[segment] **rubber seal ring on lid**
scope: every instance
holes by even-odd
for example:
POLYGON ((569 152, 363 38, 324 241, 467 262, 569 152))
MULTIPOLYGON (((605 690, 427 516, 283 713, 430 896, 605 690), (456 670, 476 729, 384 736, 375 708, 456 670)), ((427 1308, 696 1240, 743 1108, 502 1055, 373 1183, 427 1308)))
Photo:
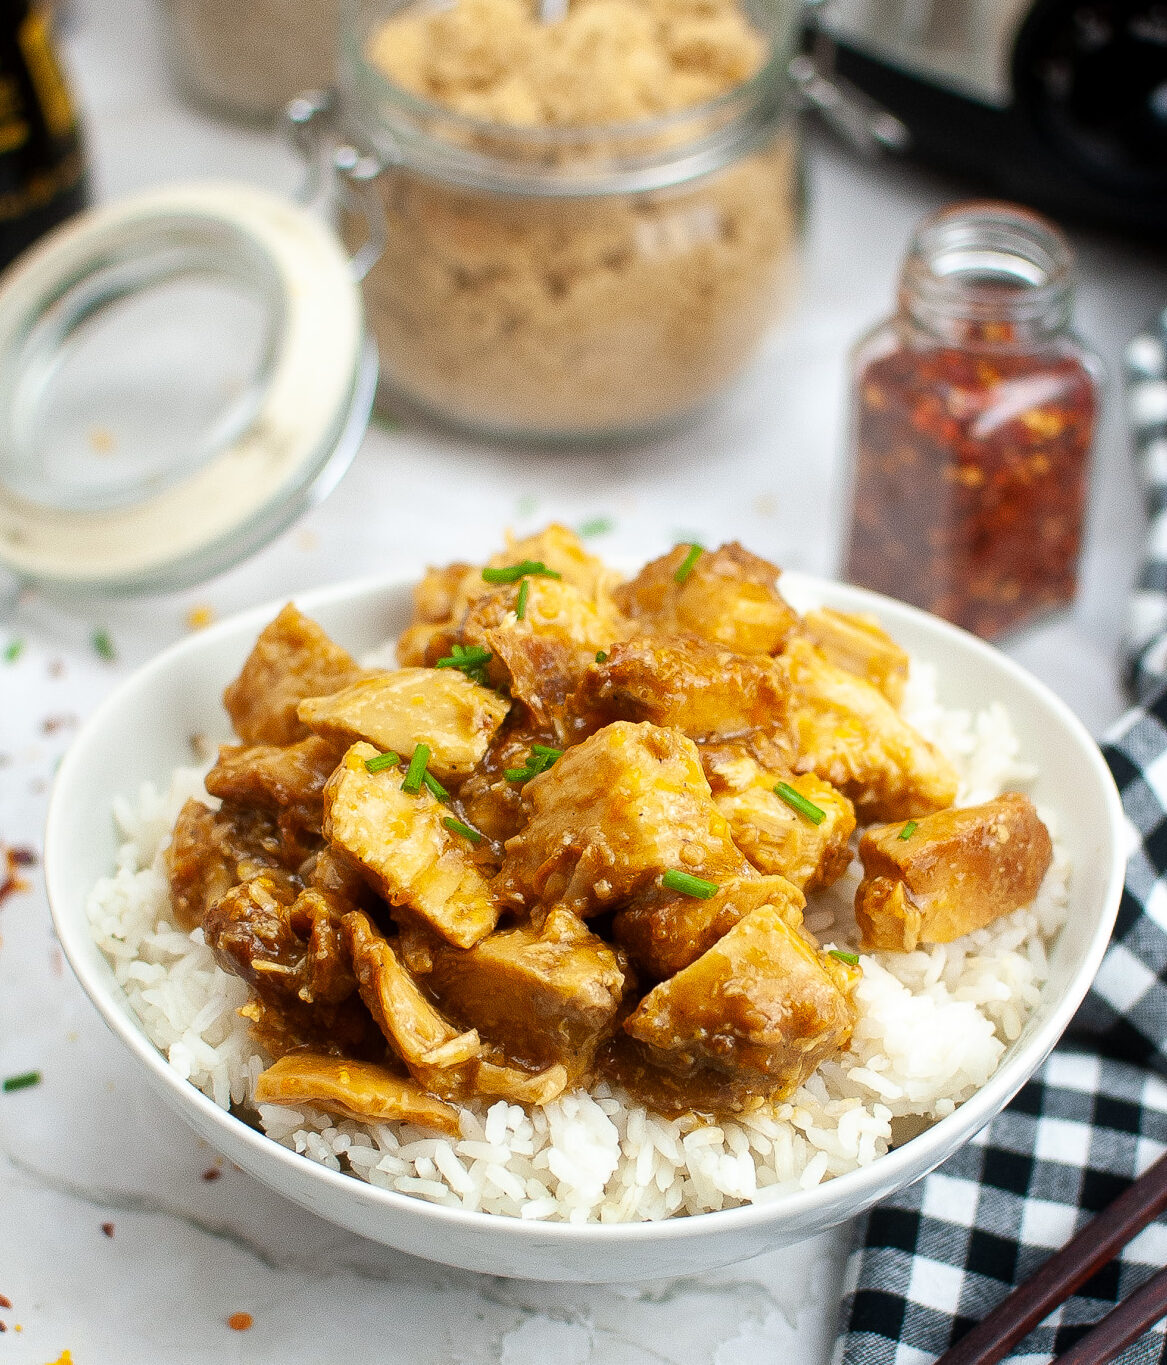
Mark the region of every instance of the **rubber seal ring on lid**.
POLYGON ((332 487, 353 456, 365 430, 376 384, 376 355, 366 336, 361 301, 348 258, 332 231, 316 217, 277 196, 242 184, 171 186, 88 212, 57 230, 16 263, 0 286, 0 560, 24 580, 75 590, 163 591, 201 580, 257 550, 332 487), (159 460, 159 470, 134 484, 90 499, 58 497, 38 484, 36 464, 24 457, 36 419, 37 396, 66 342, 106 307, 171 279, 201 273, 243 285, 262 298, 268 321, 261 376, 246 404, 196 452, 159 460))

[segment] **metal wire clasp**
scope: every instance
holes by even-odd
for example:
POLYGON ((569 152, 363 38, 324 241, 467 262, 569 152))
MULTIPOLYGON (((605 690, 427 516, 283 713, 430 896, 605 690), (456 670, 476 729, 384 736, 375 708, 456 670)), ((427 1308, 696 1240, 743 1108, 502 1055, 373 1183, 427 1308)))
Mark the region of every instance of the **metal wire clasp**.
POLYGON ((392 162, 357 148, 339 126, 334 92, 317 90, 302 93, 291 100, 284 110, 284 127, 306 166, 306 176, 297 199, 306 206, 325 208, 336 198, 344 207, 364 218, 368 236, 349 261, 354 278, 362 281, 387 248, 386 215, 376 181, 392 162))
MULTIPOLYGON (((787 68, 797 93, 796 98, 804 109, 813 109, 837 133, 859 150, 869 154, 878 151, 906 152, 911 142, 911 134, 904 123, 836 71, 834 43, 822 27, 812 22, 810 50, 794 57, 787 68)), ((807 10, 830 13, 830 0, 807 0, 807 10)))

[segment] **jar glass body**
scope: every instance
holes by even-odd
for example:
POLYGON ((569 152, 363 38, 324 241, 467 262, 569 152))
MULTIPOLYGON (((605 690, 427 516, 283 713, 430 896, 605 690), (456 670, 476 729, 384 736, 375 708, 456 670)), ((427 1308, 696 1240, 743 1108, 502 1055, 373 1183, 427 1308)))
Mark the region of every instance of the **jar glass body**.
MULTIPOLYGON (((342 40, 342 87, 346 127, 355 142, 389 163, 377 181, 385 216, 385 250, 364 281, 368 324, 378 346, 387 402, 401 396, 462 427, 497 436, 563 441, 621 438, 670 425, 720 392, 748 362, 792 291, 801 205, 801 170, 796 122, 787 102, 786 73, 796 7, 785 0, 766 7, 770 58, 760 75, 726 98, 652 122, 582 128, 519 128, 451 114, 390 84, 367 60, 367 41, 376 24, 404 7, 382 0, 356 0, 342 40)), ((353 250, 365 231, 355 215, 343 214, 342 233, 353 250)))
POLYGON ((1007 266, 966 244, 971 274, 966 282, 941 272, 931 297, 908 258, 897 314, 858 341, 850 360, 850 528, 844 573, 850 581, 908 601, 992 640, 1072 603, 1088 496, 1089 456, 1099 401, 1100 363, 1069 328, 1068 284, 1058 281, 1059 299, 1035 301, 1029 290, 1046 286, 1026 271, 1010 280, 1007 266))
POLYGON ((200 105, 227 116, 252 120, 273 120, 289 100, 302 90, 329 88, 335 80, 340 0, 169 0, 164 0, 170 24, 171 62, 185 91, 200 105))

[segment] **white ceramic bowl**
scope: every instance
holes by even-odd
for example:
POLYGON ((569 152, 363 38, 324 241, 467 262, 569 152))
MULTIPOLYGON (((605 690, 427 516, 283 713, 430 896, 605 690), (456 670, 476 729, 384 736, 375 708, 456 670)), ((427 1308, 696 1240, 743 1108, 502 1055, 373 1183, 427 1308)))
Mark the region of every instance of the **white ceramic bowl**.
MULTIPOLYGON (((229 737, 219 696, 280 604, 252 610, 180 641, 124 683, 85 724, 60 767, 50 804, 45 845, 46 880, 57 933, 82 986, 165 1100, 226 1157, 291 1199, 352 1231, 433 1261, 502 1276, 585 1282, 640 1280, 696 1273, 791 1243, 848 1219, 932 1169, 960 1147, 1010 1100, 1050 1051, 1090 986, 1112 931, 1123 879, 1124 823, 1117 792, 1095 743, 1064 704, 1009 659, 970 635, 913 609, 859 590, 786 574, 782 589, 801 608, 815 602, 877 613, 890 633, 915 656, 938 665, 941 700, 948 706, 979 707, 996 698, 1009 709, 1026 758, 1040 769, 1033 798, 1056 809, 1073 868, 1067 922, 1051 951, 1051 973, 1039 1006, 989 1082, 951 1115, 869 1166, 773 1203, 650 1223, 600 1226, 539 1223, 444 1208, 338 1174, 275 1143, 219 1107, 175 1073, 146 1037, 90 933, 84 906, 91 886, 112 869, 116 849, 111 800, 147 779, 164 786, 173 767, 190 761, 189 735, 201 731, 213 741, 229 737)), ((404 627, 410 610, 409 584, 399 580, 350 583, 302 595, 296 602, 354 654, 364 654, 404 627)))

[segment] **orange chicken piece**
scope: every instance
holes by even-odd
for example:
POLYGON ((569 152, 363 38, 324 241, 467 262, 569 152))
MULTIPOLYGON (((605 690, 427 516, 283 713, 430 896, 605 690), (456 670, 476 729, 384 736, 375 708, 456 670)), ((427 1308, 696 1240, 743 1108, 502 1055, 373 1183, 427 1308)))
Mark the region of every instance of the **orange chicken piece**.
POLYGON ((791 719, 798 746, 796 772, 812 772, 842 792, 854 803, 860 821, 893 820, 939 810, 952 804, 957 792, 957 775, 948 759, 903 720, 875 686, 830 662, 805 639, 792 640, 780 659, 791 685, 791 719))
POLYGON ((506 900, 517 905, 562 905, 585 917, 621 904, 674 868, 708 879, 745 872, 747 862, 731 841, 728 823, 714 805, 695 745, 674 730, 619 720, 567 750, 551 769, 525 783, 523 799, 531 817, 525 828, 508 843, 503 867, 494 885, 506 900))
POLYGON ((859 843, 865 875, 856 892, 855 908, 865 947, 910 952, 920 943, 947 943, 1032 902, 1052 859, 1052 841, 1029 798, 1012 792, 978 806, 947 810, 921 817, 910 826, 900 821, 868 829, 859 843))
POLYGON ((777 590, 778 568, 733 542, 713 551, 701 551, 680 584, 676 577, 689 556, 691 546, 678 545, 666 555, 647 564, 635 578, 614 591, 619 609, 649 630, 668 635, 693 634, 742 653, 776 654, 797 623, 797 615, 777 590))

